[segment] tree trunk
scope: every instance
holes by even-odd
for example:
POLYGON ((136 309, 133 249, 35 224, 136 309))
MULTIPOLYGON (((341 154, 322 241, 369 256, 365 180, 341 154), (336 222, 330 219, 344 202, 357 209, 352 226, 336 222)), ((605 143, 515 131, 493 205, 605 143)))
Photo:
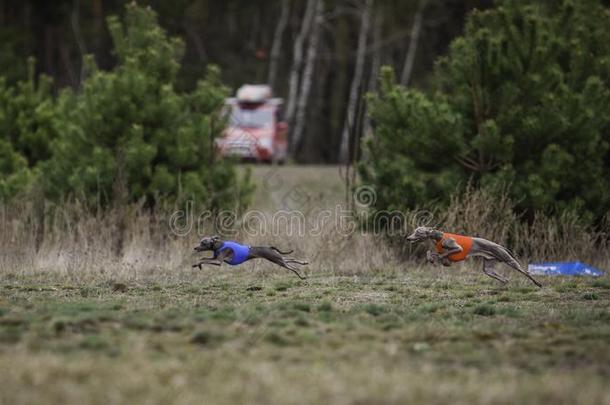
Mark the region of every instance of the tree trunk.
POLYGON ((334 25, 334 29, 331 35, 334 39, 334 55, 330 63, 333 65, 331 80, 333 84, 333 89, 328 96, 330 104, 330 128, 326 130, 332 135, 332 142, 328 143, 331 149, 326 152, 325 161, 336 161, 337 155, 341 140, 341 135, 345 118, 345 95, 348 94, 349 78, 348 66, 351 59, 349 55, 352 49, 350 45, 350 31, 349 26, 350 22, 345 18, 340 18, 334 25))
POLYGON ((404 64, 400 83, 405 86, 408 85, 411 75, 420 35, 424 11, 428 0, 421 0, 415 15, 410 37, 409 45, 404 64))
POLYGON ((370 17, 373 0, 367 0, 361 14, 361 22, 358 40, 357 54, 355 70, 351 84, 346 117, 342 133, 339 154, 338 158, 339 162, 346 163, 349 161, 349 147, 350 135, 354 128, 356 111, 359 100, 363 74, 367 43, 367 39, 370 22, 370 17))
MULTIPOLYGON (((372 57, 371 67, 368 85, 368 91, 373 92, 376 90, 381 62, 381 48, 383 21, 383 10, 379 8, 374 18, 373 39, 374 47, 372 57)), ((363 131, 364 136, 372 136, 372 129, 370 117, 367 106, 365 106, 364 116, 363 131)))
POLYGON ((116 157, 116 168, 115 177, 113 185, 113 204, 115 220, 115 230, 113 242, 113 250, 115 255, 120 259, 124 252, 127 218, 128 191, 127 180, 127 174, 125 171, 124 146, 117 146, 116 157))
POLYGON ((276 79, 278 65, 282 44, 283 35, 289 18, 290 10, 290 0, 283 0, 280 15, 274 34, 270 57, 270 61, 267 82, 269 86, 274 87, 276 79))
POLYGON ((70 84, 73 88, 77 88, 80 83, 80 74, 78 78, 76 74, 71 59, 69 49, 67 45, 61 37, 58 45, 59 53, 60 57, 63 64, 67 73, 68 80, 70 84))
POLYGON ((296 104, 298 87, 300 80, 300 75, 303 56, 303 44, 309 33, 312 23, 315 7, 318 0, 308 0, 307 3, 305 13, 299 34, 295 40, 293 50, 293 62, 291 68, 289 83, 289 89, 286 110, 286 118, 290 125, 294 122, 294 116, 296 104))
POLYGON ((312 82, 318 49, 321 26, 323 18, 324 5, 323 0, 318 0, 315 9, 315 17, 309 42, 308 47, 306 60, 301 82, 301 86, 297 103, 295 125, 291 145, 291 152, 294 153, 299 147, 303 133, 306 119, 307 105, 312 82))
MULTIPOLYGON (((75 38, 76 43, 78 47, 80 56, 80 69, 79 74, 77 80, 73 77, 71 78, 73 82, 73 87, 79 87, 81 83, 85 78, 85 65, 84 60, 87 53, 86 45, 81 31, 80 22, 80 0, 74 0, 72 4, 71 16, 70 16, 72 31, 75 38)), ((71 76, 75 76, 72 73, 71 76)))
POLYGON ((53 25, 47 24, 44 29, 44 47, 45 73, 51 77, 55 77, 54 54, 54 38, 55 28, 53 25))
POLYGON ((205 63, 207 59, 207 54, 202 40, 201 39, 200 35, 192 22, 186 21, 183 26, 186 32, 190 38, 201 63, 205 63))

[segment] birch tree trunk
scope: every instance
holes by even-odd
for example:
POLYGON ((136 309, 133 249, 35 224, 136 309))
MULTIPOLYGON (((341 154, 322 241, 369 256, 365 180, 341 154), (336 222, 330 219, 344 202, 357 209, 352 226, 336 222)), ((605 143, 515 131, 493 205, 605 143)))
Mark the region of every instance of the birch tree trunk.
POLYGON ((291 152, 294 153, 300 145, 305 126, 307 107, 317 56, 321 27, 323 20, 324 4, 323 0, 317 0, 316 3, 314 21, 309 41, 304 70, 302 76, 301 84, 296 109, 295 125, 292 138, 291 147, 291 152))
MULTIPOLYGON (((374 92, 377 88, 378 77, 381 64, 381 51, 382 47, 381 43, 382 39, 383 17, 383 10, 379 9, 375 15, 374 21, 372 45, 373 49, 371 67, 368 85, 368 92, 374 92)), ((368 110, 365 105, 363 129, 364 136, 368 136, 372 135, 372 128, 369 113, 368 115, 368 110)))
POLYGON ((290 10, 290 0, 282 0, 281 11, 280 15, 274 34, 270 57, 270 62, 267 81, 268 85, 273 88, 275 84, 279 59, 282 45, 282 41, 285 29, 289 18, 290 10))
POLYGON ((358 104, 363 74, 367 43, 367 39, 370 22, 370 17, 373 0, 367 0, 361 14, 361 22, 358 40, 357 54, 355 70, 350 88, 350 92, 348 101, 346 117, 342 133, 338 159, 339 162, 346 163, 349 159, 349 147, 350 135, 354 128, 356 109, 358 104))
POLYGON ((289 83, 289 89, 286 110, 286 119, 291 125, 294 121, 294 116, 296 104, 298 87, 300 81, 300 77, 303 55, 303 44, 309 33, 312 24, 313 16, 317 0, 308 0, 307 3, 305 13, 299 34, 295 40, 293 50, 293 60, 291 68, 289 83))
POLYGON ((414 17, 414 20, 411 32, 409 45, 404 64, 400 83, 405 86, 408 85, 411 75, 420 35, 424 11, 428 0, 420 0, 418 8, 414 17))

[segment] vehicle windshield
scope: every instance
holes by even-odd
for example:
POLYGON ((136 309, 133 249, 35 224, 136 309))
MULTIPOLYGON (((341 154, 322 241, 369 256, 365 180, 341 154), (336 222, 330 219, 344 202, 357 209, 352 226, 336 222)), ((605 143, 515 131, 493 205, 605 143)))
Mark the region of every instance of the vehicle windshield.
POLYGON ((272 125, 274 119, 272 110, 268 108, 249 109, 241 108, 238 106, 233 106, 230 119, 230 125, 236 127, 242 127, 259 128, 272 125))

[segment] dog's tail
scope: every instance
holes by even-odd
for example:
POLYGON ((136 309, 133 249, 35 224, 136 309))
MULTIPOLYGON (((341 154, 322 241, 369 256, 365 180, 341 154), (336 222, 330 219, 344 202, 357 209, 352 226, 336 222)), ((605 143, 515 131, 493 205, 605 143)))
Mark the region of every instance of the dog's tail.
POLYGON ((280 254, 285 255, 293 253, 294 250, 284 251, 281 250, 276 247, 272 246, 270 246, 270 249, 272 249, 279 253, 280 254))

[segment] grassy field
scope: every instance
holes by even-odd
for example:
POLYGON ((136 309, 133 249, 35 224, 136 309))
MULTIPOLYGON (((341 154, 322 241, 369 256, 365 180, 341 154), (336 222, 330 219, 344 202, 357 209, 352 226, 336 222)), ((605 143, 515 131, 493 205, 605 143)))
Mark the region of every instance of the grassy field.
POLYGON ((310 203, 317 204, 324 207, 331 208, 336 204, 341 204, 345 202, 344 183, 344 170, 341 166, 329 165, 292 165, 280 166, 258 165, 241 166, 241 170, 247 168, 251 170, 252 179, 256 187, 251 206, 256 209, 267 210, 287 209, 300 208, 293 206, 305 199, 310 203))
POLYGON ((413 401, 437 403, 610 403, 610 332, 610 279, 545 279, 546 288, 540 290, 517 278, 507 287, 499 287, 480 274, 464 269, 419 269, 347 278, 321 274, 302 282, 280 271, 261 273, 245 269, 192 271, 181 274, 142 274, 137 280, 124 283, 97 277, 75 283, 70 278, 40 274, 26 277, 2 274, 0 289, 0 395, 2 403, 238 403, 324 403, 353 404, 398 403, 413 401))
MULTIPOLYGON (((203 404, 277 404, 508 403, 610 404, 610 278, 540 278, 545 288, 538 289, 523 277, 511 273, 511 282, 504 288, 481 273, 478 262, 449 268, 423 267, 416 261, 402 262, 385 246, 367 236, 344 237, 328 231, 315 239, 278 236, 252 237, 248 243, 271 243, 296 248, 298 255, 311 259, 307 281, 300 281, 283 269, 255 261, 236 267, 190 269, 195 236, 169 239, 161 245, 144 233, 150 219, 143 217, 145 226, 132 230, 127 252, 120 262, 108 254, 113 228, 100 229, 95 221, 74 227, 74 237, 52 240, 36 255, 25 242, 22 256, 8 249, 0 262, 0 403, 13 404, 132 404, 203 404)), ((332 167, 284 167, 254 166, 252 174, 258 186, 253 208, 266 212, 312 206, 331 207, 344 200, 340 170, 332 167)))

